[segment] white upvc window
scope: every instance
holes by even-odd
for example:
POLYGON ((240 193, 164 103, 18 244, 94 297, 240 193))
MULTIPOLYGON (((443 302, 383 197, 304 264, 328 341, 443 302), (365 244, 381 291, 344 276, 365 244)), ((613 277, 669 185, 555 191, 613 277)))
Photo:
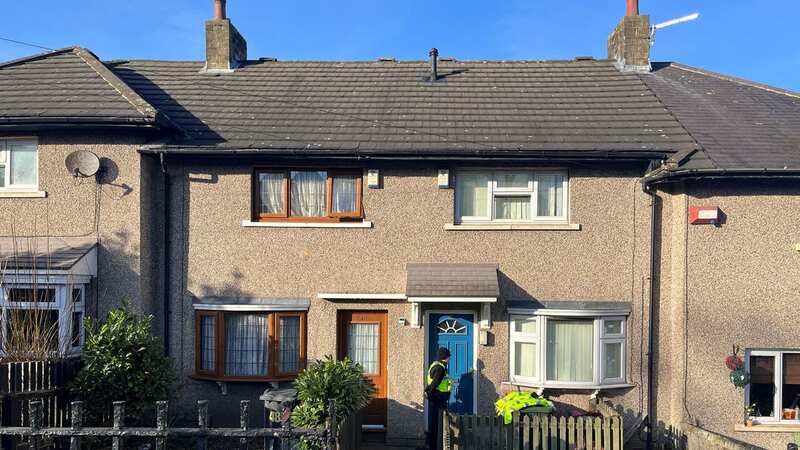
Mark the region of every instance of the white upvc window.
POLYGON ((626 316, 593 316, 587 312, 564 315, 512 315, 510 321, 510 369, 512 382, 531 386, 582 389, 626 384, 626 316))
POLYGON ((23 139, 0 139, 0 191, 34 191, 38 189, 38 154, 37 141, 34 139, 27 138, 23 139))
POLYGON ((456 175, 456 222, 463 223, 566 223, 568 219, 568 176, 566 171, 520 169, 518 170, 459 170, 456 175))
POLYGON ((58 355, 68 355, 81 352, 84 342, 84 328, 83 323, 85 307, 85 285, 27 284, 5 284, 0 291, 0 356, 12 352, 22 354, 28 348, 44 349, 58 355))
POLYGON ((749 384, 745 388, 745 406, 751 405, 755 408, 751 418, 758 423, 783 423, 796 425, 800 424, 800 418, 797 417, 796 410, 800 405, 800 350, 746 350, 745 355, 745 369, 751 376, 749 384))

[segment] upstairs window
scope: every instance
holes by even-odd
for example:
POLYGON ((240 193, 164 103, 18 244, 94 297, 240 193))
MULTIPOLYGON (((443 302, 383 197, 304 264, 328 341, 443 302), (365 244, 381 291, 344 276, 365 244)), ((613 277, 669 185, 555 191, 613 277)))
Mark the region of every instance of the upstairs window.
POLYGON ((509 170, 485 171, 470 171, 458 171, 456 178, 456 218, 459 223, 469 223, 493 222, 502 223, 547 223, 567 221, 568 191, 568 181, 566 172, 557 171, 509 170))
POLYGON ((254 219, 260 221, 295 221, 304 222, 358 220, 362 218, 361 198, 362 194, 362 181, 361 172, 356 170, 313 170, 309 169, 295 170, 265 170, 256 170, 254 177, 254 219))
POLYGON ((35 140, 25 139, 10 139, 4 140, 0 139, 0 190, 36 190, 38 187, 38 155, 37 144, 35 140))

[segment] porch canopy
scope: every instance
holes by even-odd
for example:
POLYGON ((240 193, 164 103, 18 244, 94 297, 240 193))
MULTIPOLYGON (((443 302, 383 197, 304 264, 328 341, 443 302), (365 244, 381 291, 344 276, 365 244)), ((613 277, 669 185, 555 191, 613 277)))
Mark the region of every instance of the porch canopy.
POLYGON ((0 280, 4 283, 29 283, 33 282, 62 284, 67 283, 88 283, 92 277, 97 277, 97 241, 91 238, 57 237, 0 237, 0 280))
POLYGON ((412 325, 419 326, 421 322, 420 303, 481 303, 481 328, 490 328, 491 304, 496 303, 499 297, 498 264, 454 263, 407 263, 406 268, 407 272, 406 295, 412 306, 412 325))

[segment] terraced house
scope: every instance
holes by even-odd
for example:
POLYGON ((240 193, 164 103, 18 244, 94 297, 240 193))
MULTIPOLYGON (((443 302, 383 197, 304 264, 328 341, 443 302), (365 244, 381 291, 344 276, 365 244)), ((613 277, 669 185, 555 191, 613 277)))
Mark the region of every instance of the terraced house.
POLYGON ((422 61, 314 62, 248 58, 245 40, 225 16, 224 1, 218 1, 217 15, 206 23, 206 61, 101 60, 87 49, 73 47, 0 64, 0 224, 5 267, 2 311, 23 307, 13 290, 35 278, 59 297, 51 304, 65 344, 80 352, 80 322, 69 314, 101 315, 124 300, 158 318, 158 329, 182 376, 179 394, 188 406, 197 398, 212 400, 214 424, 225 424, 241 398, 257 401, 266 388, 288 384, 308 361, 330 355, 358 360, 379 390, 366 412, 366 428, 393 442, 420 441, 425 428, 424 373, 437 346, 452 349, 453 412, 490 414, 497 396, 514 389, 539 390, 557 401, 587 408, 599 397, 622 409, 626 426, 655 441, 672 426, 686 432, 692 445, 710 435, 769 448, 784 448, 800 421, 783 417, 800 393, 800 342, 796 334, 799 267, 800 98, 794 93, 670 62, 650 62, 650 18, 632 9, 610 34, 608 59, 578 58, 560 61, 464 61, 440 56, 434 48, 422 61), (733 345, 741 346, 753 381, 742 390, 730 385, 724 360, 733 345), (64 167, 65 157, 88 149, 100 158, 96 178, 77 178, 64 167), (742 426, 744 405, 758 404, 755 426, 742 426), (70 295, 77 288, 83 306, 67 313, 70 295), (38 267, 19 253, 59 264, 38 267))

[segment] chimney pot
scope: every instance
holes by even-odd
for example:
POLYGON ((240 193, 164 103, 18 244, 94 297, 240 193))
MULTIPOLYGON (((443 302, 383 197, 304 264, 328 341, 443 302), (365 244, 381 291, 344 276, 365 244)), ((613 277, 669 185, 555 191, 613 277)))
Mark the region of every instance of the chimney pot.
POLYGON ((214 0, 214 20, 226 20, 226 0, 214 0))
POLYGON ((626 16, 638 16, 639 14, 639 7, 638 0, 627 0, 627 7, 626 16))
POLYGON ((439 53, 437 48, 432 48, 429 52, 431 68, 430 80, 435 82, 438 78, 438 57, 439 53))

